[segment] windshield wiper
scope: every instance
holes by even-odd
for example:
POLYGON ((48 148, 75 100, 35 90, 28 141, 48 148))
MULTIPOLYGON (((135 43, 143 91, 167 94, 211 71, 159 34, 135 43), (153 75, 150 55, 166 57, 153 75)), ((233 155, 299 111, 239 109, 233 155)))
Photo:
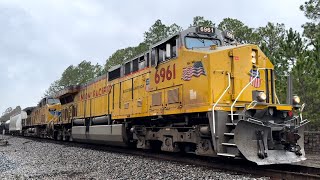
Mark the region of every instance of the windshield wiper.
POLYGON ((201 38, 198 34, 194 33, 194 34, 197 38, 195 39, 198 39, 201 43, 205 44, 204 39, 201 38))

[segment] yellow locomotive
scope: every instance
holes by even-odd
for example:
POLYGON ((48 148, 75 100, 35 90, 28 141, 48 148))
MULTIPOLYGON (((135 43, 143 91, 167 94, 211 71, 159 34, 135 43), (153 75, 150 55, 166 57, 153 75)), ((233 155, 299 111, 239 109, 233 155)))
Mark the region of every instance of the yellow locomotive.
POLYGON ((58 99, 56 99, 52 97, 45 97, 38 103, 37 107, 31 108, 29 108, 31 113, 28 113, 28 117, 26 122, 24 124, 23 122, 24 130, 24 134, 27 135, 37 136, 45 138, 53 138, 55 134, 54 133, 54 125, 58 123, 60 115, 61 115, 61 105, 58 99))
POLYGON ((109 69, 108 73, 84 85, 70 87, 56 95, 61 100, 66 99, 62 105, 62 116, 63 120, 57 134, 69 137, 76 141, 100 143, 126 146, 132 144, 141 149, 159 148, 163 151, 176 152, 183 151, 205 156, 222 156, 234 158, 245 158, 258 164, 290 163, 305 159, 303 139, 304 126, 308 121, 302 119, 298 96, 294 96, 291 104, 279 104, 276 96, 275 85, 274 67, 270 61, 256 45, 244 44, 236 44, 230 32, 224 32, 212 27, 192 27, 151 46, 150 50, 122 64, 109 69))

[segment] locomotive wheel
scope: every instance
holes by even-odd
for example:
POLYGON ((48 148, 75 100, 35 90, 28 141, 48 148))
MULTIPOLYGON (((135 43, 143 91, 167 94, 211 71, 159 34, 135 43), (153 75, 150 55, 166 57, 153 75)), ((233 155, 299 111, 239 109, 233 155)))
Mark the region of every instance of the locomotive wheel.
POLYGON ((57 140, 60 141, 62 140, 62 134, 61 130, 56 131, 58 132, 57 135, 57 140))
POLYGON ((54 131, 53 135, 53 139, 56 140, 57 140, 58 132, 56 131, 54 131))

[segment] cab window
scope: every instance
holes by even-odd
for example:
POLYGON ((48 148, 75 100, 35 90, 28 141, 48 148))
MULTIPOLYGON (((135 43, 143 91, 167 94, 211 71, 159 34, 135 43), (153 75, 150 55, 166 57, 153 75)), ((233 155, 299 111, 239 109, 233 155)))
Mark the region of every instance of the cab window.
POLYGON ((198 48, 211 47, 209 46, 213 45, 221 46, 221 41, 217 39, 209 38, 193 37, 186 37, 185 40, 186 48, 189 49, 198 48))
POLYGON ((48 98, 47 103, 50 105, 52 105, 60 103, 59 99, 48 98))

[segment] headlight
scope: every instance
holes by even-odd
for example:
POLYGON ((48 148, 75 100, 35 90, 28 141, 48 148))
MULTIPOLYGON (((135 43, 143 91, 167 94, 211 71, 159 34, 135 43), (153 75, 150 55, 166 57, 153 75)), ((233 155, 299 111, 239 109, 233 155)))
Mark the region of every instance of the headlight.
POLYGON ((257 99, 261 102, 266 100, 266 94, 263 92, 259 92, 257 98, 257 99))
POLYGON ((299 104, 300 102, 300 97, 295 95, 294 97, 293 95, 293 104, 299 104))
POLYGON ((256 64, 256 52, 254 51, 252 51, 251 55, 252 57, 251 62, 254 64, 256 64))

